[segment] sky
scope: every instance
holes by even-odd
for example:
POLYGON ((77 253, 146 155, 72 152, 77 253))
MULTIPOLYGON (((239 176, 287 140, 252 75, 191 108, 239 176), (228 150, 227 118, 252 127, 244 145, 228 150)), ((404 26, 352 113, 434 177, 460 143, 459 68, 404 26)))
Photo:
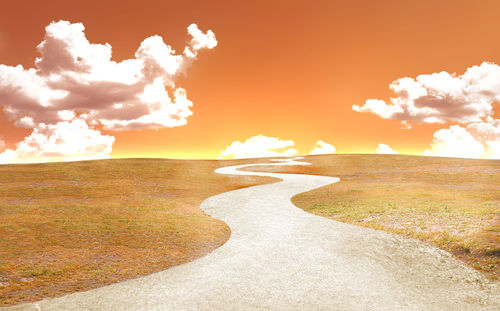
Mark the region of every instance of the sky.
POLYGON ((301 1, 126 1, 87 1, 32 0, 2 2, 0 20, 0 163, 131 157, 202 158, 235 158, 261 156, 334 153, 391 153, 479 158, 500 158, 500 47, 498 38, 500 1, 395 1, 389 0, 301 1))

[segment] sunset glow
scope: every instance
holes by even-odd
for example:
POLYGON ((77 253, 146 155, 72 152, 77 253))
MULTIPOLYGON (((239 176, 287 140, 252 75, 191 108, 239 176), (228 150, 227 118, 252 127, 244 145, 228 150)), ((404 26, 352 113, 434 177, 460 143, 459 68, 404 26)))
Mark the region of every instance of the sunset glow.
POLYGON ((133 157, 204 158, 212 159, 305 154, 358 153, 406 154, 500 159, 500 43, 497 39, 500 26, 498 1, 243 1, 53 1, 3 2, 0 20, 0 163, 133 157))

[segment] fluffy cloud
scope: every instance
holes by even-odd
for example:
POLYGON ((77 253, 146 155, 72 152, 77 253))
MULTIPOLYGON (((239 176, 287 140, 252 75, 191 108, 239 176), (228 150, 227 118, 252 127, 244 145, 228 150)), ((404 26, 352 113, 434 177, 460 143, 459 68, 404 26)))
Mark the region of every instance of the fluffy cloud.
POLYGON ((243 142, 235 141, 220 153, 219 159, 229 159, 267 157, 282 156, 293 156, 299 152, 293 148, 294 144, 293 140, 284 140, 274 137, 269 137, 261 135, 257 135, 250 138, 243 142))
POLYGON ((481 158, 500 159, 500 120, 489 119, 488 122, 473 123, 464 128, 458 125, 453 125, 446 129, 441 129, 435 132, 430 148, 425 151, 423 155, 450 157, 475 158, 481 158))
POLYGON ((103 135, 97 130, 91 129, 83 119, 78 118, 71 121, 62 121, 55 124, 40 124, 33 132, 17 145, 16 150, 8 149, 0 153, 0 163, 46 162, 56 160, 66 160, 97 159, 108 158, 112 150, 112 146, 115 138, 107 135, 103 135))
POLYGON ((187 60, 195 58, 200 48, 214 48, 217 43, 213 32, 202 33, 194 23, 188 27, 188 32, 193 38, 186 48, 184 54, 176 55, 173 49, 159 36, 153 36, 145 39, 135 54, 135 58, 117 62, 111 60, 111 46, 107 44, 91 44, 84 35, 84 26, 80 23, 71 24, 65 21, 58 21, 47 26, 44 40, 37 46, 41 56, 35 60, 35 68, 25 69, 20 65, 15 67, 0 65, 0 94, 5 113, 20 126, 33 127, 41 123, 47 124, 62 121, 72 112, 80 112, 82 118, 92 123, 102 123, 107 130, 121 130, 168 127, 184 125, 187 117, 192 114, 190 110, 192 103, 187 99, 185 90, 175 87, 174 78, 187 60), (173 99, 169 94, 169 89, 173 95, 173 99))
POLYGON ((492 63, 484 62, 480 65, 468 68, 463 75, 457 76, 444 71, 439 73, 420 75, 415 79, 407 77, 396 80, 390 85, 390 89, 394 91, 396 95, 389 104, 379 99, 368 99, 363 106, 353 105, 352 109, 356 111, 373 113, 385 119, 394 119, 406 122, 425 123, 444 123, 448 121, 452 121, 461 123, 480 122, 493 114, 493 102, 500 102, 500 66, 492 63))
POLYGON ((320 140, 316 142, 316 146, 314 148, 309 154, 311 155, 330 154, 334 153, 336 152, 336 148, 332 145, 325 142, 321 140, 320 140))
POLYGON ((489 122, 479 123, 473 123, 468 125, 467 129, 471 134, 475 138, 482 143, 485 149, 485 154, 483 154, 483 157, 493 159, 500 159, 500 119, 490 119, 489 122))
POLYGON ((198 50, 205 48, 212 49, 217 45, 217 41, 213 32, 209 29, 205 34, 200 30, 198 28, 196 24, 191 24, 188 28, 188 32, 192 37, 190 44, 185 48, 184 53, 187 56, 192 58, 196 57, 198 50))
MULTIPOLYGON (((373 113, 385 119, 391 119, 400 120, 405 128, 410 128, 409 122, 418 123, 440 123, 453 122, 465 125, 453 125, 435 132, 430 148, 425 151, 423 155, 472 158, 500 158, 500 120, 492 118, 494 104, 500 102, 500 66, 493 63, 484 62, 480 65, 468 68, 464 74, 459 76, 445 72, 417 76, 415 79, 406 77, 394 81, 390 86, 397 96, 390 99, 390 105, 379 99, 368 99, 363 106, 353 105, 353 110, 360 112, 368 112, 373 113)), ((393 152, 388 146, 381 144, 377 149, 377 153, 384 150, 393 152)))
MULTIPOLYGON (((214 33, 210 30, 204 33, 194 24, 188 26, 188 34, 192 37, 182 54, 178 54, 158 36, 152 36, 144 40, 136 52, 134 58, 116 62, 111 60, 112 48, 108 43, 102 44, 90 43, 85 36, 83 24, 60 21, 47 25, 44 40, 36 47, 41 54, 35 61, 35 68, 25 69, 22 65, 14 66, 0 65, 0 105, 3 105, 6 116, 19 127, 34 128, 33 136, 51 126, 62 126, 76 120, 76 124, 83 122, 93 127, 99 125, 108 130, 117 130, 152 129, 185 125, 191 113, 192 102, 187 98, 185 90, 175 85, 175 77, 197 57, 199 49, 213 49, 217 44, 214 33)), ((72 133, 76 135, 89 133, 83 129, 72 133)), ((40 155, 45 154, 44 150, 40 149, 40 155)), ((52 135, 44 132, 48 139, 52 135)), ((22 149, 19 154, 25 154, 22 149)), ((74 140, 80 139, 75 135, 74 140)))
POLYGON ((385 144, 382 144, 382 143, 377 146, 376 151, 377 154, 397 154, 397 152, 392 149, 392 148, 385 144))

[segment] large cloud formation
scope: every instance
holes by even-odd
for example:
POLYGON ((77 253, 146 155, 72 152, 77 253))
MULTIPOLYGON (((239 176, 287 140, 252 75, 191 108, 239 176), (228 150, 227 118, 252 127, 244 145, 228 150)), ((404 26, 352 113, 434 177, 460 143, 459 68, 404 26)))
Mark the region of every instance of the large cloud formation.
POLYGON ((455 122, 463 125, 452 125, 448 128, 438 130, 434 133, 430 148, 425 151, 423 155, 475 158, 500 158, 500 120, 493 118, 493 108, 500 100, 500 66, 493 63, 484 62, 480 65, 468 68, 464 74, 459 76, 445 72, 424 75, 420 75, 415 79, 406 77, 397 80, 389 86, 398 96, 392 99, 390 104, 378 99, 368 99, 363 106, 353 105, 353 110, 360 112, 368 112, 373 113, 385 119, 393 119, 402 121, 405 126, 410 127, 410 123, 438 123, 455 122))
MULTIPOLYGON (((185 125, 191 113, 192 102, 188 100, 184 89, 175 86, 175 76, 197 57, 199 49, 213 49, 217 44, 214 33, 209 29, 205 34, 194 24, 190 25, 187 30, 191 39, 182 54, 178 54, 158 36, 151 36, 143 41, 135 54, 135 58, 116 62, 111 60, 112 49, 109 44, 98 44, 90 43, 85 36, 83 24, 60 21, 47 25, 44 39, 37 47, 41 56, 36 59, 34 68, 25 69, 22 65, 14 66, 0 65, 0 105, 3 105, 6 116, 18 126, 35 129, 31 136, 45 135, 47 141, 57 132, 57 128, 74 124, 74 129, 73 140, 85 139, 90 132, 102 136, 94 141, 100 144, 102 139, 111 144, 105 149, 107 156, 111 150, 112 141, 101 135, 99 131, 88 127, 102 126, 106 130, 116 131, 121 130, 152 129, 185 125)), ((23 150, 9 150, 9 155, 16 154, 16 159, 2 153, 1 158, 8 158, 13 162, 25 160, 18 158, 25 154, 23 150)), ((28 136, 17 148, 21 149, 23 143, 33 146, 28 136)), ((101 156, 102 150, 97 147, 95 156, 101 156)), ((44 150, 39 149, 39 155, 47 154, 44 150)))
POLYGON ((389 104, 379 99, 368 99, 363 106, 353 105, 353 110, 360 112, 367 112, 375 114, 385 119, 392 119, 417 123, 444 123, 448 121, 463 123, 480 122, 493 114, 493 102, 500 102, 500 66, 492 63, 484 62, 480 65, 468 68, 464 74, 459 76, 443 71, 439 73, 420 75, 415 79, 407 77, 399 79, 390 84, 390 89, 394 91, 396 95, 389 104))
POLYGON ((258 135, 250 138, 243 142, 235 141, 220 153, 219 159, 228 159, 251 158, 265 157, 286 156, 294 156, 299 152, 292 147, 295 145, 293 140, 282 140, 279 138, 273 137, 269 137, 262 135, 258 135))

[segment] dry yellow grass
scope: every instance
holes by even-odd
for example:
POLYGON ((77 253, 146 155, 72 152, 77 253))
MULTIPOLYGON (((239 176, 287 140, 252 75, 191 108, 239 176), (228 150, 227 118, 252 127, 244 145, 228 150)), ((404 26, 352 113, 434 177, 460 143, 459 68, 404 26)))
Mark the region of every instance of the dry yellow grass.
POLYGON ((341 177, 341 182, 295 196, 292 201, 298 206, 309 212, 340 221, 387 231, 423 240, 448 251, 494 279, 500 279, 500 160, 480 160, 391 155, 327 155, 306 157, 306 162, 311 162, 312 166, 278 167, 260 167, 251 169, 279 172, 312 174, 341 177))
POLYGON ((121 159, 97 161, 19 165, 0 165, 0 305, 10 305, 97 287, 157 271, 201 257, 224 243, 231 233, 227 225, 202 213, 199 206, 203 199, 222 192, 270 181, 271 179, 252 177, 231 177, 212 173, 216 167, 240 163, 263 162, 263 160, 221 161, 193 161, 146 159, 121 159))
MULTIPOLYGON (((199 208, 201 201, 212 195, 247 186, 273 181, 265 178, 225 176, 212 173, 216 167, 236 164, 268 162, 262 159, 231 161, 194 161, 143 159, 124 159, 82 162, 0 166, 0 305, 9 305, 93 288, 157 271, 201 257, 224 243, 230 235, 230 230, 224 223, 203 214, 199 208)), ((312 166, 278 167, 256 167, 260 170, 339 176, 342 182, 296 196, 292 202, 307 211, 337 220, 388 231, 428 241, 450 252, 496 279, 500 278, 500 161, 473 160, 381 155, 330 155, 306 157, 312 166)))

